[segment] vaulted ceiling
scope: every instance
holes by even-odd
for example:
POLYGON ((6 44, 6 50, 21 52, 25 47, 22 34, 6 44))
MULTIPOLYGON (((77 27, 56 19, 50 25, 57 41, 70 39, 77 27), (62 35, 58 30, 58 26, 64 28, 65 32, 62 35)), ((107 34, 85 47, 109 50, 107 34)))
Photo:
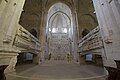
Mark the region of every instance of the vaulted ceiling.
POLYGON ((20 20, 20 24, 28 30, 28 31, 34 28, 39 34, 40 30, 40 27, 42 15, 42 12, 48 11, 51 6, 56 3, 59 2, 65 3, 66 5, 70 7, 71 11, 73 11, 73 10, 77 13, 78 25, 80 33, 80 35, 82 31, 87 28, 88 30, 92 30, 94 28, 98 25, 97 21, 96 16, 94 13, 94 9, 93 7, 92 0, 26 0, 23 10, 20 20))

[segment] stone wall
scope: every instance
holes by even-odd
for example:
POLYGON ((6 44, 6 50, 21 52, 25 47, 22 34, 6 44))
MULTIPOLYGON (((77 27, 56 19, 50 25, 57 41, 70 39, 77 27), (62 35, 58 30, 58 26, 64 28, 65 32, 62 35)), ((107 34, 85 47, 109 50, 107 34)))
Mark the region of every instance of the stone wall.
POLYGON ((90 31, 99 25, 98 24, 96 17, 95 12, 92 1, 90 0, 78 0, 77 13, 78 19, 78 23, 79 31, 80 39, 82 36, 82 32, 85 28, 86 29, 90 31))
POLYGON ((37 33, 37 37, 38 37, 40 32, 40 27, 39 29, 41 21, 41 17, 42 11, 41 13, 42 9, 42 1, 40 0, 25 0, 25 2, 22 13, 20 19, 19 24, 20 22, 21 27, 22 26, 29 31, 33 29, 35 29, 37 33))

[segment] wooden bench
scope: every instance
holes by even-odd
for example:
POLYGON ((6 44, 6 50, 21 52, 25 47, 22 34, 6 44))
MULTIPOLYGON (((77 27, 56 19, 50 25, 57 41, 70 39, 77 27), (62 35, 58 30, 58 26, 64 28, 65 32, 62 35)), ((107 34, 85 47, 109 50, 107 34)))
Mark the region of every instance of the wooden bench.
POLYGON ((6 69, 8 65, 0 65, 0 80, 6 80, 5 74, 4 73, 5 68, 6 69))

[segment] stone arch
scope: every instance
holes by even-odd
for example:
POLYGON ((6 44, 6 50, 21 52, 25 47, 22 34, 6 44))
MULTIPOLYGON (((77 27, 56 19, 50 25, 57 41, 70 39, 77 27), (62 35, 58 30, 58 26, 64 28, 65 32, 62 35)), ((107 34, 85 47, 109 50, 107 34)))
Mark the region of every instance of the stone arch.
POLYGON ((96 18, 91 14, 84 14, 80 15, 82 16, 86 15, 91 17, 97 25, 98 23, 98 22, 96 18))
POLYGON ((48 0, 47 0, 45 6, 48 6, 46 7, 45 8, 47 12, 51 7, 52 6, 55 4, 60 3, 62 3, 68 6, 71 10, 71 12, 74 12, 75 10, 75 8, 72 3, 69 2, 64 0, 56 0, 49 3, 48 0))
MULTIPOLYGON (((72 31, 73 35, 71 36, 73 36, 71 40, 73 42, 72 46, 73 44, 73 47, 71 53, 75 54, 74 55, 74 56, 78 56, 76 55, 77 53, 77 49, 76 51, 77 47, 77 43, 75 42, 79 42, 76 40, 78 40, 77 36, 78 38, 78 32, 77 28, 78 30, 77 15, 76 10, 74 4, 71 3, 64 0, 60 1, 62 0, 58 0, 51 2, 52 3, 46 2, 47 3, 43 6, 43 10, 44 10, 42 14, 43 16, 41 22, 41 26, 40 24, 41 27, 40 28, 41 32, 40 30, 41 40, 41 46, 46 46, 45 45, 47 40, 46 41, 47 37, 46 31, 47 21, 48 20, 47 16, 49 9, 54 5, 58 3, 62 3, 68 6, 71 12, 72 22, 73 20, 72 26, 73 24, 73 31, 72 29, 73 33, 72 31)), ((41 50, 41 58, 44 58, 45 48, 46 47, 43 47, 41 50)), ((74 57, 75 59, 77 58, 75 57, 74 57)))
MULTIPOLYGON (((55 18, 58 15, 58 13, 61 13, 64 14, 65 16, 67 16, 68 19, 69 19, 70 22, 70 26, 71 26, 71 20, 70 17, 65 12, 62 12, 62 11, 58 11, 54 13, 50 17, 48 21, 48 24, 53 16, 55 18)), ((66 22, 67 22, 67 21, 66 22)), ((68 24, 68 23, 67 24, 68 24)))
POLYGON ((85 28, 89 30, 90 31, 94 29, 94 28, 98 26, 98 22, 96 18, 93 14, 89 13, 83 13, 85 14, 81 14, 80 17, 80 22, 78 23, 82 26, 79 26, 80 33, 80 37, 82 37, 82 32, 84 29, 85 28))
MULTIPOLYGON (((58 3, 62 3, 66 5, 70 10, 72 15, 74 28, 78 29, 78 24, 77 26, 78 23, 76 19, 77 19, 76 16, 77 18, 76 14, 77 15, 75 7, 73 3, 75 3, 73 1, 67 2, 69 1, 61 0, 57 0, 50 2, 47 0, 45 5, 43 6, 48 6, 43 8, 44 9, 43 16, 44 14, 43 21, 46 21, 47 19, 47 17, 46 17, 50 8, 54 5, 58 3)), ((41 22, 44 24, 42 24, 45 29, 46 27, 47 22, 41 22)), ((78 33, 79 30, 77 30, 77 34, 79 35, 79 31, 78 33)), ((68 14, 67 16, 69 17, 68 14)), ((72 21, 71 19, 70 21, 72 21)), ((41 34, 42 34, 42 33, 41 32, 41 34)))
MULTIPOLYGON (((54 17, 50 26, 52 26, 55 19, 59 14, 55 14, 55 17, 54 17)), ((63 18, 64 17, 67 24, 68 26, 68 23, 64 15, 62 13, 63 18)), ((67 16, 67 18, 68 18, 68 17, 67 16)))

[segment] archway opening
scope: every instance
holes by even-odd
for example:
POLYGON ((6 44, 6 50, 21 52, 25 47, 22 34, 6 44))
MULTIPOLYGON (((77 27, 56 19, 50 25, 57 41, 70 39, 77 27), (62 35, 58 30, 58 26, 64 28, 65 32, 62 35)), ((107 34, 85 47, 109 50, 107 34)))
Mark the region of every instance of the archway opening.
POLYGON ((73 56, 72 51, 72 47, 73 41, 72 43, 73 39, 72 41, 73 37, 73 29, 72 14, 70 9, 66 4, 62 3, 56 3, 52 6, 51 6, 48 12, 47 19, 46 32, 47 36, 46 34, 47 38, 46 51, 45 58, 48 58, 49 60, 53 59, 51 60, 64 60, 69 61, 67 60, 72 60, 73 56))
POLYGON ((89 30, 85 29, 82 31, 82 38, 88 34, 89 32, 89 30))
POLYGON ((35 29, 31 29, 29 32, 34 36, 37 37, 37 31, 35 29))

